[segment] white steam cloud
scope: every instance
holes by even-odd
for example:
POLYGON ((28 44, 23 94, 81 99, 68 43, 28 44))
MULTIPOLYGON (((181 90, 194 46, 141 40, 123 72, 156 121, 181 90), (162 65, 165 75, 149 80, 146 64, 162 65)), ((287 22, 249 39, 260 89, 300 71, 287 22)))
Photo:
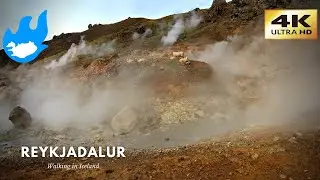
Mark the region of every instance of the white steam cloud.
POLYGON ((167 46, 168 45, 173 45, 178 39, 181 33, 183 33, 185 27, 184 25, 184 21, 182 19, 178 19, 170 30, 167 35, 162 37, 161 42, 162 40, 163 45, 167 46))
POLYGON ((198 15, 195 11, 192 11, 191 14, 192 14, 191 18, 187 20, 185 25, 187 29, 191 29, 196 27, 200 24, 203 19, 202 17, 198 15))
POLYGON ((75 60, 76 57, 80 55, 91 55, 98 58, 103 56, 109 54, 113 53, 115 51, 114 47, 115 41, 107 42, 109 43, 104 43, 101 45, 94 45, 88 44, 83 40, 82 36, 81 39, 78 45, 72 44, 68 51, 61 57, 59 59, 51 61, 49 64, 45 65, 46 70, 47 69, 52 69, 58 67, 63 66, 75 60))
POLYGON ((175 18, 176 20, 174 24, 167 34, 168 35, 163 36, 161 40, 161 41, 164 46, 168 46, 172 45, 177 41, 179 37, 186 29, 190 29, 194 28, 198 26, 202 20, 202 17, 196 14, 196 12, 192 11, 191 14, 192 14, 190 18, 185 21, 181 18, 179 17, 175 18))
MULTIPOLYGON (((13 110, 10 108, 12 108, 8 102, 3 99, 0 99, 0 132, 4 130, 7 130, 13 127, 12 123, 8 120, 9 115, 11 110, 13 110)), ((0 91, 0 93, 4 93, 2 92, 0 91)))
POLYGON ((109 122, 114 115, 125 106, 133 107, 138 105, 141 101, 142 97, 147 93, 142 87, 136 87, 135 85, 136 79, 130 75, 130 77, 123 73, 116 81, 108 80, 104 80, 100 82, 80 82, 64 75, 62 71, 49 71, 41 70, 33 75, 33 81, 28 84, 21 93, 20 100, 20 104, 30 112, 35 122, 39 122, 49 128, 62 128, 66 127, 85 128, 97 126, 100 123, 105 122, 109 122))
MULTIPOLYGON (((225 109, 226 115, 233 114, 230 112, 238 112, 231 120, 239 122, 241 121, 251 125, 272 125, 292 122, 304 114, 320 110, 319 94, 320 90, 320 83, 318 79, 320 72, 320 65, 317 59, 318 53, 315 47, 319 46, 319 42, 268 42, 262 37, 247 38, 243 37, 233 37, 229 42, 223 41, 210 46, 205 50, 197 55, 191 56, 192 59, 199 59, 211 65, 215 72, 215 81, 229 94, 232 101, 235 102, 234 105, 225 109), (310 47, 302 50, 301 47, 310 47)), ((301 118, 305 121, 309 119, 301 118)))

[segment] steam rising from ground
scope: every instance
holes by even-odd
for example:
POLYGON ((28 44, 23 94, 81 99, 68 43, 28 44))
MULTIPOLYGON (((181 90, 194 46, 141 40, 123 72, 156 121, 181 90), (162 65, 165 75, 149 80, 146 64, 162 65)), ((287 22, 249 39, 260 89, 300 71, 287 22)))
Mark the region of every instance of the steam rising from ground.
POLYGON ((242 130, 253 125, 264 126, 279 126, 287 123, 297 125, 301 128, 319 126, 320 108, 319 94, 320 90, 320 62, 318 61, 319 53, 316 48, 320 45, 318 41, 308 41, 304 42, 294 41, 270 41, 264 40, 263 36, 257 36, 250 38, 241 36, 231 37, 230 41, 219 42, 197 53, 189 54, 189 59, 194 59, 201 60, 211 65, 215 71, 214 78, 211 86, 207 83, 198 84, 194 87, 190 98, 202 98, 206 102, 202 102, 201 108, 207 109, 211 116, 199 121, 187 123, 180 125, 174 125, 165 131, 158 131, 148 136, 135 138, 139 139, 135 145, 146 148, 151 146, 160 147, 183 145, 192 143, 196 143, 206 138, 234 131, 242 130), (165 143, 160 139, 164 137, 169 137, 171 142, 165 143), (213 94, 211 89, 217 89, 213 94))
POLYGON ((203 19, 202 17, 198 15, 195 11, 192 11, 191 14, 191 16, 189 20, 188 18, 185 25, 187 29, 190 29, 195 28, 200 24, 203 19))
MULTIPOLYGON (((255 124, 260 125, 267 124, 271 125, 293 121, 304 113, 320 109, 320 104, 318 100, 318 93, 320 89, 320 84, 318 80, 320 69, 319 63, 316 58, 318 54, 315 48, 319 45, 318 42, 270 42, 259 36, 251 38, 236 36, 227 41, 220 42, 208 47, 198 54, 190 55, 191 59, 201 60, 211 65, 216 73, 212 84, 223 91, 222 95, 218 93, 213 96, 213 103, 206 105, 213 115, 207 120, 223 119, 234 124, 249 125, 255 124), (301 50, 301 46, 310 48, 301 50)), ((85 94, 87 89, 82 85, 71 83, 59 76, 48 79, 38 80, 24 92, 22 102, 30 109, 31 113, 38 115, 38 119, 43 119, 54 124, 68 123, 72 119, 82 124, 90 122, 98 122, 106 118, 110 118, 120 109, 128 104, 138 105, 147 91, 134 86, 131 72, 125 70, 121 80, 113 84, 105 83, 101 86, 92 85, 89 89, 89 95, 85 94), (88 97, 84 106, 80 105, 82 97, 88 97), (37 105, 33 104, 37 98, 40 103, 37 105)), ((204 90, 200 88, 208 88, 207 84, 198 84, 192 98, 202 97, 209 89, 204 90)))
POLYGON ((230 42, 220 42, 215 44, 199 54, 193 57, 211 64, 215 71, 219 82, 231 96, 234 101, 238 101, 242 106, 232 108, 227 111, 231 112, 238 111, 239 113, 233 121, 244 121, 248 124, 255 124, 259 125, 264 124, 279 124, 292 121, 298 118, 305 113, 315 111, 319 111, 320 107, 319 95, 320 89, 320 83, 319 79, 320 71, 319 61, 317 59, 319 53, 316 49, 319 45, 319 41, 311 42, 292 42, 268 41, 260 37, 249 38, 241 37, 233 37, 230 42))
MULTIPOLYGON (((145 137, 131 137, 139 139, 135 143, 145 146, 158 146, 163 139, 156 141, 157 137, 168 136, 173 139, 171 143, 192 143, 217 133, 224 133, 231 130, 240 129, 249 125, 272 125, 292 122, 297 119, 306 120, 303 115, 308 112, 319 111, 320 107, 319 95, 320 89, 320 82, 318 78, 320 74, 319 58, 319 52, 315 49, 320 46, 318 41, 299 42, 295 41, 267 41, 261 36, 252 37, 236 36, 227 41, 219 42, 208 47, 202 51, 189 55, 189 58, 203 61, 211 65, 215 73, 212 82, 199 83, 192 87, 192 94, 179 100, 190 102, 195 99, 201 102, 200 108, 207 110, 208 115, 201 121, 186 123, 180 126, 174 126, 171 130, 159 131, 145 137), (219 90, 212 94, 211 89, 219 90), (222 122, 217 125, 217 121, 222 122)), ((107 122, 125 106, 137 107, 142 108, 150 92, 148 87, 136 86, 141 77, 133 69, 123 69, 115 80, 107 80, 103 78, 99 81, 82 83, 71 79, 61 66, 65 65, 74 57, 80 54, 89 54, 95 52, 112 52, 103 46, 96 48, 82 42, 77 46, 72 46, 67 53, 54 64, 50 65, 51 69, 44 69, 29 71, 33 79, 23 89, 19 102, 21 106, 27 109, 36 121, 50 128, 77 127, 87 129, 91 126, 99 126, 99 123, 107 122)), ((1 107, 2 112, 9 110, 1 107)), ((178 108, 187 108, 180 104, 178 108)), ((148 75, 141 72, 142 77, 148 75)))
POLYGON ((202 20, 202 17, 196 14, 196 12, 192 11, 191 14, 192 16, 188 19, 185 22, 184 19, 180 17, 176 18, 176 20, 174 24, 167 34, 167 35, 162 37, 161 41, 165 46, 172 45, 177 41, 179 37, 186 29, 190 29, 194 28, 198 26, 202 20))
POLYGON ((4 130, 7 130, 13 127, 12 123, 8 120, 8 116, 11 110, 11 108, 8 102, 7 102, 2 99, 0 99, 0 132, 4 130))
POLYGON ((162 40, 163 45, 167 46, 168 45, 172 45, 176 42, 179 37, 182 32, 183 34, 184 28, 185 28, 183 19, 178 19, 170 30, 167 35, 162 37, 161 42, 162 40))
POLYGON ((114 47, 115 43, 115 41, 107 42, 109 43, 104 43, 101 45, 93 45, 89 44, 89 46, 84 40, 82 36, 81 39, 78 45, 74 44, 72 44, 68 51, 61 57, 59 59, 51 61, 50 63, 45 66, 45 68, 50 69, 66 65, 68 63, 74 61, 77 56, 82 55, 92 55, 95 57, 101 57, 107 54, 111 54, 115 51, 114 47))
POLYGON ((27 109, 32 115, 35 120, 42 123, 47 127, 56 128, 70 127, 85 128, 96 126, 100 123, 110 121, 113 116, 122 108, 127 105, 133 107, 137 105, 141 102, 141 97, 145 96, 147 92, 140 88, 135 87, 135 79, 128 77, 119 78, 120 83, 103 81, 98 83, 84 83, 73 81, 68 77, 60 72, 38 72, 33 82, 29 84, 21 94, 21 105, 27 109))

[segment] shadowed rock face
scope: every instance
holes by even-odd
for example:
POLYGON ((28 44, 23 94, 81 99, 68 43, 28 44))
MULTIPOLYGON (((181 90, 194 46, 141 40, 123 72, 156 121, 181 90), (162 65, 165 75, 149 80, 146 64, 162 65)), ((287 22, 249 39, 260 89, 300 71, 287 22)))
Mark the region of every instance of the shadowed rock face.
POLYGON ((10 67, 15 68, 19 66, 19 63, 16 62, 10 59, 7 55, 3 49, 1 49, 0 52, 0 68, 2 68, 6 66, 12 66, 10 67))
POLYGON ((28 128, 31 124, 32 120, 31 116, 29 112, 23 108, 19 106, 16 106, 11 112, 9 116, 9 120, 13 123, 15 127, 19 129, 23 129, 28 128))
POLYGON ((263 14, 265 9, 288 8, 295 7, 295 8, 299 7, 303 8, 305 5, 306 7, 310 6, 310 0, 233 0, 227 4, 225 0, 214 0, 205 18, 207 22, 214 22, 220 20, 220 18, 229 19, 229 21, 232 19, 242 20, 242 21, 246 20, 247 21, 252 19, 258 16, 263 14))

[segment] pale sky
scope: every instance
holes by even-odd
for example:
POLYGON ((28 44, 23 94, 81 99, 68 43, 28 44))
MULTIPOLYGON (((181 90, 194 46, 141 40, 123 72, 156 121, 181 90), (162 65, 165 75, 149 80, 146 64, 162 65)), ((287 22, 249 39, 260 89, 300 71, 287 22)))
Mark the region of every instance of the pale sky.
POLYGON ((107 24, 117 22, 132 17, 159 18, 170 14, 186 12, 198 7, 199 8, 208 8, 212 5, 212 0, 0 0, 0 49, 2 49, 2 38, 4 33, 7 28, 10 28, 12 32, 16 32, 20 19, 24 16, 32 16, 31 28, 35 28, 38 17, 42 11, 47 10, 47 16, 49 33, 46 39, 51 39, 53 35, 58 35, 62 33, 74 32, 78 32, 86 30, 89 24, 107 24))

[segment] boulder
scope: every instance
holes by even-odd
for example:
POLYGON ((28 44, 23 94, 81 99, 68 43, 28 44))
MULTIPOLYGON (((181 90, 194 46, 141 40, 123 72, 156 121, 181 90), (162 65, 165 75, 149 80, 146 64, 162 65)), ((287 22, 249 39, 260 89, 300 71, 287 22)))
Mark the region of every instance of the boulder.
POLYGON ((138 120, 138 114, 131 108, 127 106, 121 110, 112 118, 111 122, 111 126, 116 132, 116 133, 121 134, 130 133, 128 132, 132 131, 136 124, 138 120))
POLYGON ((32 119, 30 113, 25 109, 19 106, 16 106, 11 112, 9 116, 9 120, 13 123, 15 127, 20 129, 24 129, 30 126, 32 122, 32 119))

